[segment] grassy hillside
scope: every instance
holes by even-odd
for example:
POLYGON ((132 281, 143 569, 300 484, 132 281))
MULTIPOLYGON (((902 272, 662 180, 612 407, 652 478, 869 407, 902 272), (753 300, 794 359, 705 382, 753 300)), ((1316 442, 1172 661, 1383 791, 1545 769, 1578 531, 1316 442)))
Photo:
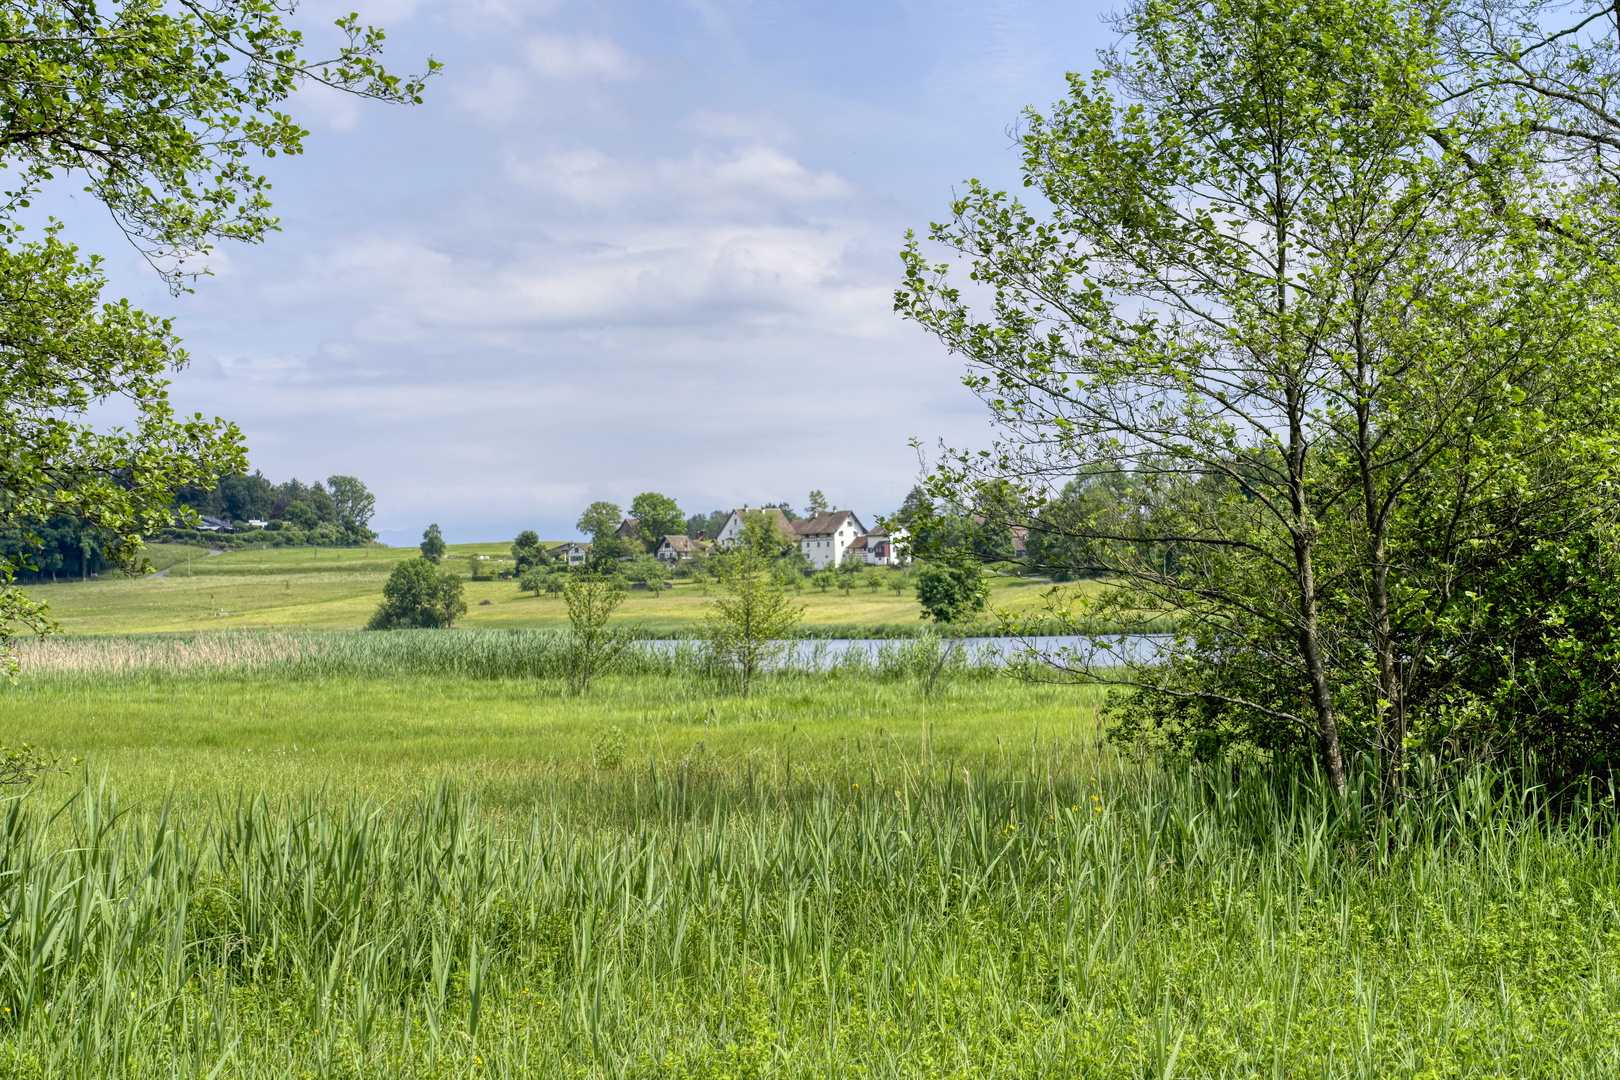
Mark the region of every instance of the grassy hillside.
MULTIPOLYGON (((164 632, 243 628, 353 629, 363 627, 381 600, 382 585, 396 562, 418 556, 416 548, 290 548, 236 551, 207 557, 199 548, 154 544, 151 559, 166 573, 133 580, 111 572, 94 581, 29 586, 29 592, 50 602, 52 614, 67 631, 101 633, 164 632)), ((557 627, 567 622, 561 599, 523 594, 512 581, 467 581, 469 612, 463 624, 469 628, 557 627)), ((897 597, 886 588, 873 593, 861 588, 848 597, 835 589, 824 594, 807 586, 801 598, 809 624, 918 625, 920 609, 909 592, 897 597)), ((710 588, 681 581, 662 596, 633 591, 618 617, 656 630, 690 627, 700 623, 710 588)), ((992 590, 992 606, 1021 611, 1038 609, 1045 584, 997 577, 992 590)), ((469 555, 509 558, 508 543, 451 545, 444 565, 465 574, 469 555)))

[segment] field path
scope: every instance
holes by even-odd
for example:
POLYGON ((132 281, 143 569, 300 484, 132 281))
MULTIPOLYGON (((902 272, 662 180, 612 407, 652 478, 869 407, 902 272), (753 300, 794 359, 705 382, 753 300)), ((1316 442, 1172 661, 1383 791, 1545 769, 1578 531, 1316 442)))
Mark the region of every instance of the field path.
MULTIPOLYGON (((146 580, 150 580, 165 577, 169 568, 157 571, 147 576, 146 580)), ((225 552, 220 549, 208 549, 204 557, 209 557, 222 554, 225 552)))

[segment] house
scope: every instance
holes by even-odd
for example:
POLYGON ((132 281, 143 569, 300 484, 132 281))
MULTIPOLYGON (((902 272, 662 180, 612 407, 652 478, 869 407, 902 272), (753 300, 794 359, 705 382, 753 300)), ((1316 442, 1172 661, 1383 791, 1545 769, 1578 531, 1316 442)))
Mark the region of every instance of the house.
POLYGON ((639 540, 640 532, 638 519, 626 517, 615 532, 615 536, 620 539, 639 540))
POLYGON ((710 546, 700 538, 695 540, 683 534, 671 534, 663 537, 654 552, 656 559, 665 562, 674 562, 689 559, 699 555, 707 554, 710 546))
POLYGON ((265 520, 261 519, 250 519, 245 523, 251 528, 263 528, 269 523, 265 520))
POLYGON ((718 548, 728 548, 737 542, 743 531, 743 516, 750 513, 763 513, 775 520, 780 534, 788 539, 795 538, 798 522, 790 522, 780 509, 774 507, 768 508, 752 509, 745 505, 741 508, 734 508, 724 524, 716 534, 715 543, 718 548))
POLYGON ((910 561, 903 549, 907 535, 904 530, 896 530, 892 535, 883 530, 875 530, 859 537, 846 549, 845 560, 858 558, 867 565, 878 566, 897 566, 910 561))
POLYGON ((198 531, 221 532, 229 532, 234 530, 230 521, 204 515, 199 518, 196 528, 198 531))
POLYGON ((591 547, 590 543, 569 542, 552 549, 552 555, 556 558, 561 559, 567 567, 575 567, 583 565, 589 557, 591 547))
POLYGON ((800 548, 815 569, 840 565, 846 552, 855 541, 869 532, 853 512, 848 510, 834 510, 792 523, 798 537, 800 548))

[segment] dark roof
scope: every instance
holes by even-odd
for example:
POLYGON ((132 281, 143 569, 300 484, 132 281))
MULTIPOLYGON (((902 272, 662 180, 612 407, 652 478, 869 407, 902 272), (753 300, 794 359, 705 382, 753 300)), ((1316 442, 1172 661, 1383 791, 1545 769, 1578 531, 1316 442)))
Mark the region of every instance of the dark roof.
POLYGON ((811 518, 802 519, 794 523, 796 533, 801 536, 823 534, 833 534, 843 525, 846 519, 850 520, 858 531, 864 532, 864 528, 851 510, 834 510, 811 518))
POLYGON ((638 519, 626 517, 614 535, 623 538, 634 538, 639 536, 639 524, 638 519))

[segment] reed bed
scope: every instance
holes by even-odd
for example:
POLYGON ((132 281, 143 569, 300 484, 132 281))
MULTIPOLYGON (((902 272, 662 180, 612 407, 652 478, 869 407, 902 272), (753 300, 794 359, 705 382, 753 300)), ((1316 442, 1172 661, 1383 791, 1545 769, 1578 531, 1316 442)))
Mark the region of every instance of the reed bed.
POLYGON ((1025 765, 977 773, 918 756, 863 762, 805 792, 683 764, 614 772, 597 794, 613 811, 586 825, 537 800, 525 828, 492 830, 475 791, 442 786, 396 802, 245 798, 130 812, 94 783, 60 806, 32 796, 0 804, 0 1064, 10 1077, 536 1077, 1237 1077, 1615 1076, 1620 1060, 1620 942, 1613 792, 1594 789, 1551 803, 1522 777, 1478 773, 1454 779, 1388 816, 1365 818, 1310 779, 1134 765, 1100 753, 1056 765, 1032 743, 1025 765))
MULTIPOLYGON (((63 635, 23 642, 17 648, 21 674, 29 680, 106 681, 131 677, 172 678, 219 674, 289 679, 347 677, 353 678, 440 677, 485 679, 566 678, 571 670, 571 638, 566 632, 536 629, 357 632, 335 631, 232 631, 187 635, 63 635)), ((882 641, 869 647, 834 650, 827 640, 800 640, 774 667, 779 671, 868 673, 892 679, 926 676, 994 675, 993 666, 945 643, 937 636, 882 641)), ((643 641, 632 644, 615 662, 613 673, 626 676, 718 676, 701 640, 643 641)))

